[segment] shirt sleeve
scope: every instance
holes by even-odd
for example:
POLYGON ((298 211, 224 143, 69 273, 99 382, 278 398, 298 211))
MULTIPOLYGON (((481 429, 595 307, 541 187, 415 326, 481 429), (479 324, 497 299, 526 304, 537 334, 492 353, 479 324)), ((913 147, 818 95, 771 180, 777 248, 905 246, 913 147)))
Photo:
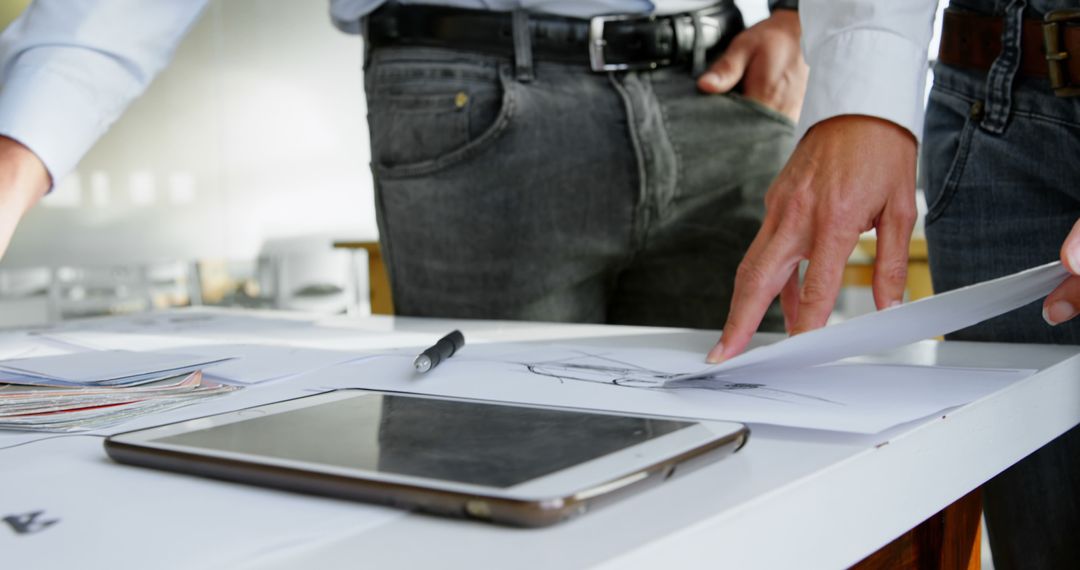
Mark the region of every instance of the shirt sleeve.
POLYGON ((120 115, 130 102, 143 92, 155 75, 167 64, 179 42, 206 5, 205 0, 36 0, 0 36, 0 134, 15 139, 33 151, 42 160, 55 182, 68 174, 96 141, 120 115))
POLYGON ((873 116, 891 121, 905 128, 921 141, 924 111, 924 97, 928 66, 928 52, 937 0, 801 0, 802 50, 811 71, 797 133, 800 140, 814 124, 835 116, 856 114, 873 116))

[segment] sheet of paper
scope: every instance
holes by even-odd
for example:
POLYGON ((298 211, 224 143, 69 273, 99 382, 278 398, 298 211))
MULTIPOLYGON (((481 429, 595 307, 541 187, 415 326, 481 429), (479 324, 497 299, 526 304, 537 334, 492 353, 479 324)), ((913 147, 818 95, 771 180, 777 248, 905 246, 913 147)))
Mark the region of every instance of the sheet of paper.
POLYGON ((185 333, 117 332, 87 329, 84 324, 84 329, 56 329, 41 333, 38 337, 73 350, 137 350, 141 351, 174 350, 181 353, 183 348, 227 344, 307 348, 349 352, 367 352, 398 347, 425 347, 433 344, 446 333, 418 333, 395 331, 371 331, 340 327, 311 326, 304 328, 294 326, 280 329, 276 336, 261 336, 259 328, 250 329, 246 335, 235 332, 219 335, 196 331, 185 333))
POLYGON ((193 308, 192 309, 145 313, 121 317, 88 319, 64 324, 59 329, 69 330, 100 331, 118 333, 193 336, 204 336, 257 335, 264 331, 275 332, 285 330, 310 329, 315 325, 310 319, 296 318, 270 317, 257 314, 241 314, 193 308))
POLYGON ((39 333, 39 338, 69 347, 69 351, 82 350, 121 350, 144 351, 173 350, 189 346, 203 346, 213 342, 204 338, 191 337, 167 334, 133 333, 117 333, 105 331, 79 330, 54 330, 47 332, 39 333))
POLYGON ((51 356, 0 361, 0 381, 13 383, 34 378, 74 384, 99 384, 136 383, 148 378, 158 379, 166 374, 180 374, 221 362, 222 358, 206 358, 194 355, 157 352, 113 351, 93 351, 51 356))
POLYGON ((1014 274, 865 315, 834 325, 815 330, 746 352, 727 361, 671 380, 677 382, 709 376, 718 377, 733 374, 801 368, 835 361, 843 358, 879 352, 962 329, 1043 298, 1070 275, 1059 261, 1014 274))
POLYGON ((329 368, 305 379, 317 389, 361 388, 401 391, 499 401, 777 425, 859 433, 873 433, 976 400, 1030 375, 1034 371, 853 364, 839 364, 794 371, 741 373, 680 388, 664 388, 664 382, 700 366, 701 354, 692 351, 495 344, 468 346, 426 375, 415 374, 408 355, 390 356, 329 368))
POLYGON ((30 446, 0 451, 0 488, 6 489, 0 510, 0 550, 5 568, 83 568, 92 559, 94 567, 118 570, 217 568, 236 568, 256 558, 333 536, 342 537, 397 520, 405 511, 340 500, 316 497, 117 464, 106 458, 100 437, 71 437, 40 442, 30 446))
POLYGON ((93 349, 126 349, 151 350, 218 343, 239 344, 264 344, 356 350, 380 348, 402 341, 402 334, 320 326, 317 322, 301 317, 274 317, 257 313, 247 314, 234 310, 221 310, 196 308, 155 313, 91 319, 62 323, 38 332, 41 336, 93 349))
POLYGON ((0 361, 14 359, 48 356, 72 352, 71 347, 65 347, 39 337, 31 333, 23 332, 11 332, 0 335, 0 361))
POLYGON ((197 355, 201 358, 210 360, 229 359, 206 370, 207 375, 227 381, 245 384, 250 384, 280 379, 303 373, 313 372, 333 365, 369 357, 370 353, 351 351, 336 351, 297 347, 270 345, 244 344, 228 344, 224 345, 188 346, 176 350, 180 353, 197 355))

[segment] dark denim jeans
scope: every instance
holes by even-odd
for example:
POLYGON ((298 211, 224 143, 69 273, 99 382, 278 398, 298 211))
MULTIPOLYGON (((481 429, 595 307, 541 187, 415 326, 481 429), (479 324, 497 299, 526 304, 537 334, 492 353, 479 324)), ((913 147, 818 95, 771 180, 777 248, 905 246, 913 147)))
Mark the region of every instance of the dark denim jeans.
MULTIPOLYGON (((1080 215, 1080 99, 1056 99, 1045 81, 1013 77, 1015 55, 1007 50, 988 74, 937 66, 927 114, 922 162, 929 208, 926 223, 931 268, 935 291, 945 291, 1060 259, 1061 244, 1080 215)), ((997 569, 1080 568, 1080 428, 1074 428, 984 485, 984 506, 995 565, 997 569)), ((1080 344, 1080 319, 1051 328, 1041 317, 1041 301, 948 336, 960 340, 1080 344)), ((1009 2, 1015 20, 1025 2, 1009 2)))
MULTIPOLYGON (((532 80, 518 80, 510 58, 435 48, 399 47, 377 49, 370 56, 366 76, 378 221, 398 315, 594 322, 720 328, 728 311, 736 268, 761 223, 765 191, 793 147, 793 124, 787 118, 738 95, 712 96, 699 93, 687 70, 671 68, 648 72, 593 74, 582 64, 536 62, 532 80)), ((782 316, 774 309, 764 327, 782 329, 782 316)))

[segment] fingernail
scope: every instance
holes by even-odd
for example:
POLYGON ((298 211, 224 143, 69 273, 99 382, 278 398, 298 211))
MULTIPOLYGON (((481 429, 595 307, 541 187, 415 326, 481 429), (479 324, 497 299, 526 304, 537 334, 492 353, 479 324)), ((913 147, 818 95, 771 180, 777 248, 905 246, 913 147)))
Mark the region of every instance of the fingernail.
POLYGON ((895 301, 890 302, 888 306, 888 308, 893 308, 901 305, 903 301, 897 300, 893 300, 895 301))
POLYGON ((722 359, 723 348, 724 348, 722 343, 718 343, 707 355, 706 362, 710 364, 715 364, 719 363, 722 359))
POLYGON ((1057 325, 1069 320, 1076 315, 1076 309, 1067 301, 1062 300, 1053 303, 1048 307, 1043 307, 1043 317, 1046 322, 1051 325, 1057 325))
POLYGON ((708 72, 701 76, 700 80, 709 87, 716 90, 722 90, 723 88, 721 77, 717 74, 713 72, 708 72))

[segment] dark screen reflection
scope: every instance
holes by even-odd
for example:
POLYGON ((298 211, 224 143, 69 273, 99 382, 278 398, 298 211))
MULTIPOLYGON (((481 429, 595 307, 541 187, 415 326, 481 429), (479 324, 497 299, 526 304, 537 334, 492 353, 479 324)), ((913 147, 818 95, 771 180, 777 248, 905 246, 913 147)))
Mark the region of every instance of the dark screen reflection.
POLYGON ((383 471, 499 487, 512 486, 689 426, 688 422, 610 416, 579 412, 410 398, 384 397, 382 420, 379 433, 379 470, 383 471))
POLYGON ((378 394, 355 397, 159 439, 166 443, 368 470, 500 487, 509 487, 689 426, 691 422, 610 416, 583 412, 539 409, 503 405, 378 394))

